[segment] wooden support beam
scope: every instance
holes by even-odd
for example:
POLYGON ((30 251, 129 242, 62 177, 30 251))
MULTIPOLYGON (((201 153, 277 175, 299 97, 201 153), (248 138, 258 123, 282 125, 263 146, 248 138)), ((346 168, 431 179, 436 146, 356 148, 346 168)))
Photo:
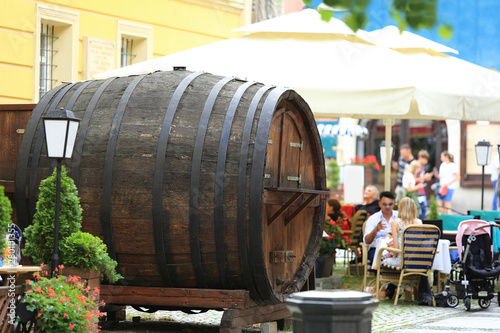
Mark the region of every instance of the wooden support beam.
POLYGON ((268 226, 270 225, 284 213, 288 208, 304 194, 299 192, 300 193, 296 193, 274 214, 268 221, 268 226))
POLYGON ((303 202, 303 204, 296 209, 285 221, 285 225, 287 225, 304 209, 309 205, 309 203, 313 201, 319 194, 311 194, 309 198, 303 202))
POLYGON ((132 305, 166 307, 206 308, 212 309, 217 308, 228 308, 243 309, 254 303, 249 299, 249 292, 245 290, 220 290, 198 289, 169 288, 153 287, 137 287, 131 286, 101 285, 101 297, 107 303, 121 305, 132 305))

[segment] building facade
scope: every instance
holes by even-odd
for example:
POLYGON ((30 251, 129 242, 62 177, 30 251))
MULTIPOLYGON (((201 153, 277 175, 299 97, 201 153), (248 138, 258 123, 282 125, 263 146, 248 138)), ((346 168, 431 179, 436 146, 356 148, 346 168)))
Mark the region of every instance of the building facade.
POLYGON ((225 39, 232 37, 231 30, 252 22, 252 2, 247 0, 186 0, 180 1, 150 0, 143 1, 123 0, 48 0, 44 1, 10 0, 2 0, 0 7, 0 75, 0 104, 13 104, 36 103, 44 93, 64 82, 91 79, 94 74, 225 39))

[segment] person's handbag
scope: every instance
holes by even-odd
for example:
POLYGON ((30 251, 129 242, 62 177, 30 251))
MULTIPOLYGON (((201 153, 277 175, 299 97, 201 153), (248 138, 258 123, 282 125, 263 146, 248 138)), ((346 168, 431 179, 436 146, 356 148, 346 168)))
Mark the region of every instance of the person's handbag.
POLYGON ((446 196, 446 195, 448 191, 448 187, 445 185, 441 187, 439 193, 440 196, 442 197, 446 196))

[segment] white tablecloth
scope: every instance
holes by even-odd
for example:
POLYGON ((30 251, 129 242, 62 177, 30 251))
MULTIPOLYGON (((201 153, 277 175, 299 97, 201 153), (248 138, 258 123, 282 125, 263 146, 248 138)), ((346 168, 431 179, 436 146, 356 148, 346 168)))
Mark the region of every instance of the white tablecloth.
MULTIPOLYGON (((449 248, 450 244, 449 240, 440 239, 439 241, 437 250, 439 251, 435 256, 433 264, 432 270, 437 271, 448 274, 451 270, 451 264, 449 248)), ((378 238, 376 244, 376 248, 373 262, 372 269, 377 269, 377 265, 376 260, 379 249, 387 246, 386 243, 385 238, 378 238)))
POLYGON ((450 240, 440 239, 438 245, 438 253, 436 253, 432 269, 435 271, 439 271, 446 274, 449 274, 451 270, 451 263, 449 247, 450 245, 450 240))
POLYGON ((372 269, 378 269, 377 261, 376 263, 377 255, 378 253, 380 248, 384 247, 388 247, 387 246, 385 238, 378 238, 376 241, 376 247, 375 251, 372 265, 372 269))

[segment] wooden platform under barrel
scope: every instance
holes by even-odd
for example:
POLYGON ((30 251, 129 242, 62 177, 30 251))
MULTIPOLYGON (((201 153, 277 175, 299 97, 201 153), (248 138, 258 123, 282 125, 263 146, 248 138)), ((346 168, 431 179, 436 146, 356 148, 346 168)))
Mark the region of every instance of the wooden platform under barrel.
POLYGON ((51 110, 62 108, 71 110, 82 119, 73 158, 65 163, 78 188, 83 209, 83 229, 103 238, 111 256, 115 257, 125 286, 211 289, 224 290, 248 290, 252 300, 258 304, 276 304, 284 301, 285 296, 300 289, 306 281, 314 264, 322 233, 324 214, 325 174, 321 143, 311 111, 301 97, 292 90, 198 72, 174 71, 135 76, 64 84, 48 92, 34 110, 24 135, 16 173, 16 198, 26 197, 26 201, 16 199, 19 225, 26 227, 31 221, 34 212, 39 181, 49 175, 52 166, 46 156, 41 117, 51 110))

